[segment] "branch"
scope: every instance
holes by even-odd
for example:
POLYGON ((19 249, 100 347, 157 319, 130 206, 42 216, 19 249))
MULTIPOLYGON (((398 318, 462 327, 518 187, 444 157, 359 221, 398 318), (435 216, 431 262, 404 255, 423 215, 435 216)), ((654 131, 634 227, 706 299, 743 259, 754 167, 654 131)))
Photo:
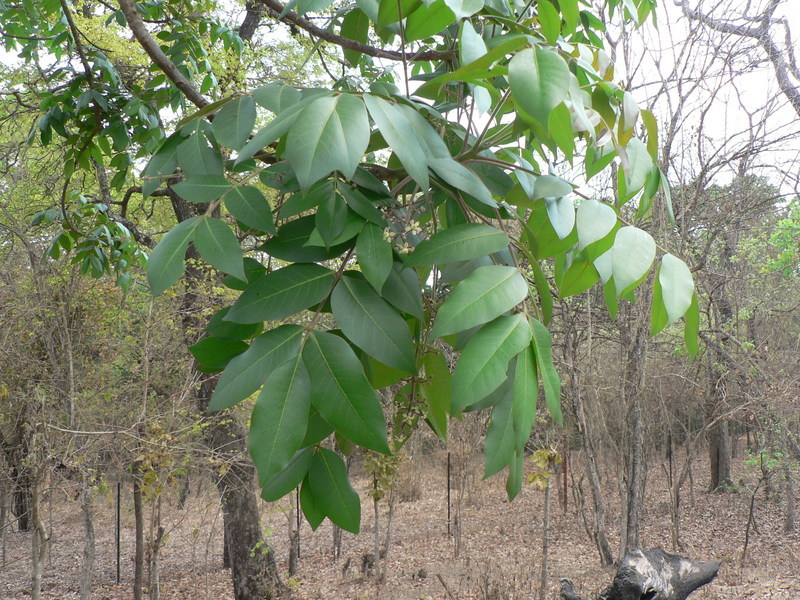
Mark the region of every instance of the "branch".
POLYGON ((257 0, 262 4, 274 12, 280 21, 291 23, 317 37, 346 49, 353 50, 369 56, 398 61, 408 60, 415 61, 448 61, 454 59, 456 55, 455 51, 435 51, 431 50, 423 51, 408 56, 403 52, 378 48, 335 34, 328 30, 319 27, 295 13, 288 11, 284 14, 285 8, 279 0, 257 0))
POLYGON ((162 71, 186 97, 190 101, 199 108, 207 106, 210 102, 201 95, 191 82, 185 78, 174 63, 164 53, 146 28, 132 0, 118 0, 119 5, 135 38, 149 56, 162 71))
MULTIPOLYGON (((688 0, 674 0, 675 5, 681 8, 684 15, 690 19, 695 20, 718 32, 751 38, 757 41, 765 51, 775 70, 778 85, 796 112, 800 117, 800 89, 793 84, 790 78, 791 74, 796 75, 798 71, 790 44, 790 59, 792 63, 787 62, 784 54, 771 37, 769 30, 770 24, 782 21, 772 18, 779 3, 777 0, 772 0, 762 15, 753 21, 759 22, 758 26, 749 27, 732 23, 728 21, 715 18, 703 13, 698 9, 691 9, 688 5, 688 0)), ((786 37, 790 39, 788 24, 784 24, 787 30, 786 37)))

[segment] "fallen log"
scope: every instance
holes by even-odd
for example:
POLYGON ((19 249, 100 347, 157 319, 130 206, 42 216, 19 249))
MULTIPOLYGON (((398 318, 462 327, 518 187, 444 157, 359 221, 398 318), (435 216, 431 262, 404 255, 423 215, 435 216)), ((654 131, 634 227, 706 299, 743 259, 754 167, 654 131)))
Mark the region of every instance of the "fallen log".
MULTIPOLYGON (((695 590, 716 578, 721 562, 715 561, 700 563, 688 558, 667 553, 660 549, 646 550, 632 550, 625 555, 611 584, 598 596, 598 600, 684 600, 695 590)), ((561 600, 582 600, 577 594, 571 581, 567 579, 561 579, 561 600)))

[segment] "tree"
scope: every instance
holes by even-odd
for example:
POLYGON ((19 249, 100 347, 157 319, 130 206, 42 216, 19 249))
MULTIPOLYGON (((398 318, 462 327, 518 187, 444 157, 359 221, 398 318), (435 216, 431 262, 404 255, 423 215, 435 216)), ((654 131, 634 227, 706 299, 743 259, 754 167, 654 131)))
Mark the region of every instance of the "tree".
MULTIPOLYGON (((507 489, 511 498, 520 490, 523 452, 533 424, 540 381, 551 417, 560 423, 560 382, 553 364, 549 330, 553 292, 567 298, 600 282, 613 315, 647 277, 659 251, 653 237, 621 216, 626 204, 639 217, 646 215, 665 179, 657 165, 658 139, 651 113, 639 110, 631 93, 613 83, 613 67, 601 44, 602 22, 585 1, 547 0, 520 6, 501 1, 361 2, 355 7, 304 1, 285 7, 275 0, 248 2, 238 30, 215 18, 215 4, 182 1, 142 4, 119 0, 119 8, 102 15, 119 37, 131 32, 152 63, 93 43, 68 1, 6 5, 3 22, 6 44, 34 63, 38 52, 49 52, 57 67, 49 71, 36 135, 47 144, 55 133, 69 142, 59 216, 64 229, 54 247, 76 250, 94 276, 112 270, 124 278, 136 249, 81 230, 68 203, 75 170, 91 172, 126 226, 142 241, 152 240, 147 223, 130 220, 134 206, 166 200, 178 224, 162 237, 148 259, 148 278, 154 295, 167 291, 187 272, 184 330, 196 330, 194 286, 208 274, 200 258, 225 275, 222 283, 241 294, 209 320, 204 338, 191 346, 200 372, 221 375, 201 377, 196 397, 211 410, 229 409, 261 390, 252 412, 249 441, 264 499, 275 500, 300 485, 301 508, 314 528, 326 517, 345 530, 358 531, 361 509, 342 460, 325 442, 331 435, 379 453, 392 454, 385 418, 376 389, 397 384, 393 427, 415 426, 421 417, 444 438, 448 417, 472 410, 492 410, 485 451, 486 477, 508 468, 507 489), (288 25, 292 36, 310 35, 327 70, 326 53, 344 73, 326 89, 274 83, 239 90, 238 57, 251 51, 242 43, 267 19, 288 25), (559 163, 577 164, 581 156, 587 181, 613 162, 616 201, 607 204, 588 197, 559 174, 559 163), (168 107, 182 117, 165 137, 159 126, 168 107), (137 169, 134 156, 149 158, 139 186, 126 185, 137 169), (443 357, 446 346, 460 353, 452 373, 443 357), (212 60, 226 67, 226 85, 216 83, 212 60), (328 20, 325 28, 306 17, 311 12, 328 20)), ((687 314, 687 344, 694 351, 697 311, 691 274, 681 259, 664 252, 653 291, 653 333, 687 314)), ((653 0, 608 0, 602 10, 637 24, 649 18, 653 0)), ((274 592, 242 583, 264 577, 245 571, 236 587, 238 599, 274 592)), ((227 517, 238 501, 225 483, 221 488, 227 517)), ((225 444, 235 432, 211 429, 212 445, 225 444)), ((107 8, 89 5, 82 15, 90 21, 107 8)), ((251 475, 243 465, 232 476, 245 483, 251 475)), ((246 562, 253 545, 245 541, 239 560, 246 562)))

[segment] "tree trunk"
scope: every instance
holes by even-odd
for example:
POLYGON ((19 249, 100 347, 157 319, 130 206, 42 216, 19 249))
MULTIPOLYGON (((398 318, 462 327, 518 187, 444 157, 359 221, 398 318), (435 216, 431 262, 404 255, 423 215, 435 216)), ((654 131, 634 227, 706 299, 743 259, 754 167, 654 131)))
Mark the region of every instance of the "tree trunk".
MULTIPOLYGON (((227 466, 216 482, 221 498, 225 531, 229 537, 228 549, 231 563, 235 600, 269 600, 279 597, 284 591, 273 554, 262 535, 257 499, 253 491, 256 470, 249 458, 245 438, 240 424, 230 413, 221 416, 204 413, 208 426, 205 431, 206 444, 227 466)), ((205 378, 199 386, 197 397, 198 407, 203 409, 207 406, 213 390, 213 381, 205 378)))
MULTIPOLYGON (((18 528, 19 532, 26 532, 31 530, 32 495, 32 490, 33 484, 31 470, 27 465, 14 466, 11 470, 11 476, 13 481, 12 500, 12 513, 17 520, 18 528)), ((22 448, 20 453, 27 453, 26 449, 22 448)))
POLYGON ((134 600, 142 600, 142 594, 144 566, 144 529, 143 502, 141 484, 136 467, 134 467, 133 495, 135 526, 135 545, 133 594, 134 600))
POLYGON ((90 482, 88 476, 84 474, 83 488, 81 494, 81 505, 84 527, 84 547, 81 566, 80 579, 80 600, 91 600, 92 583, 92 579, 95 556, 95 534, 93 524, 91 490, 90 482))
POLYGON ((794 486, 791 469, 788 465, 784 465, 785 489, 785 507, 784 533, 790 533, 794 532, 795 503, 794 486))
POLYGON ((713 491, 726 487, 731 483, 731 462, 730 439, 727 421, 721 421, 710 430, 709 437, 710 481, 710 490, 713 491))
MULTIPOLYGON (((592 537, 599 552, 602 566, 610 566, 613 562, 613 556, 605 529, 605 510, 599 471, 593 442, 591 438, 583 406, 582 396, 576 385, 572 385, 572 391, 573 405, 579 432, 584 450, 586 459, 587 472, 593 501, 594 513, 592 537)), ((578 376, 573 374, 573 378, 578 376)))
POLYGON ((40 469, 37 465, 31 470, 36 472, 32 473, 30 490, 31 494, 30 517, 32 528, 32 571, 31 594, 32 600, 41 600, 41 586, 47 549, 47 532, 41 516, 41 476, 40 469))
POLYGON ((539 600, 545 600, 547 593, 547 581, 548 567, 547 567, 549 547, 550 504, 551 496, 551 485, 548 484, 544 491, 545 494, 543 516, 542 559, 540 574, 539 600))

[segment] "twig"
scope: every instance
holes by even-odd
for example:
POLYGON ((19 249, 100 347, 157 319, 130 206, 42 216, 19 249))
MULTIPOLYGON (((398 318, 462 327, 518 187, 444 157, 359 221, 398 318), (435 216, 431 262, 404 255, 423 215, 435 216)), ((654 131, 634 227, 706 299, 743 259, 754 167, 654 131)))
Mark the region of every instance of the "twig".
POLYGON ((437 574, 437 577, 444 589, 447 595, 450 600, 456 600, 456 599, 450 591, 443 578, 441 574, 437 574))

